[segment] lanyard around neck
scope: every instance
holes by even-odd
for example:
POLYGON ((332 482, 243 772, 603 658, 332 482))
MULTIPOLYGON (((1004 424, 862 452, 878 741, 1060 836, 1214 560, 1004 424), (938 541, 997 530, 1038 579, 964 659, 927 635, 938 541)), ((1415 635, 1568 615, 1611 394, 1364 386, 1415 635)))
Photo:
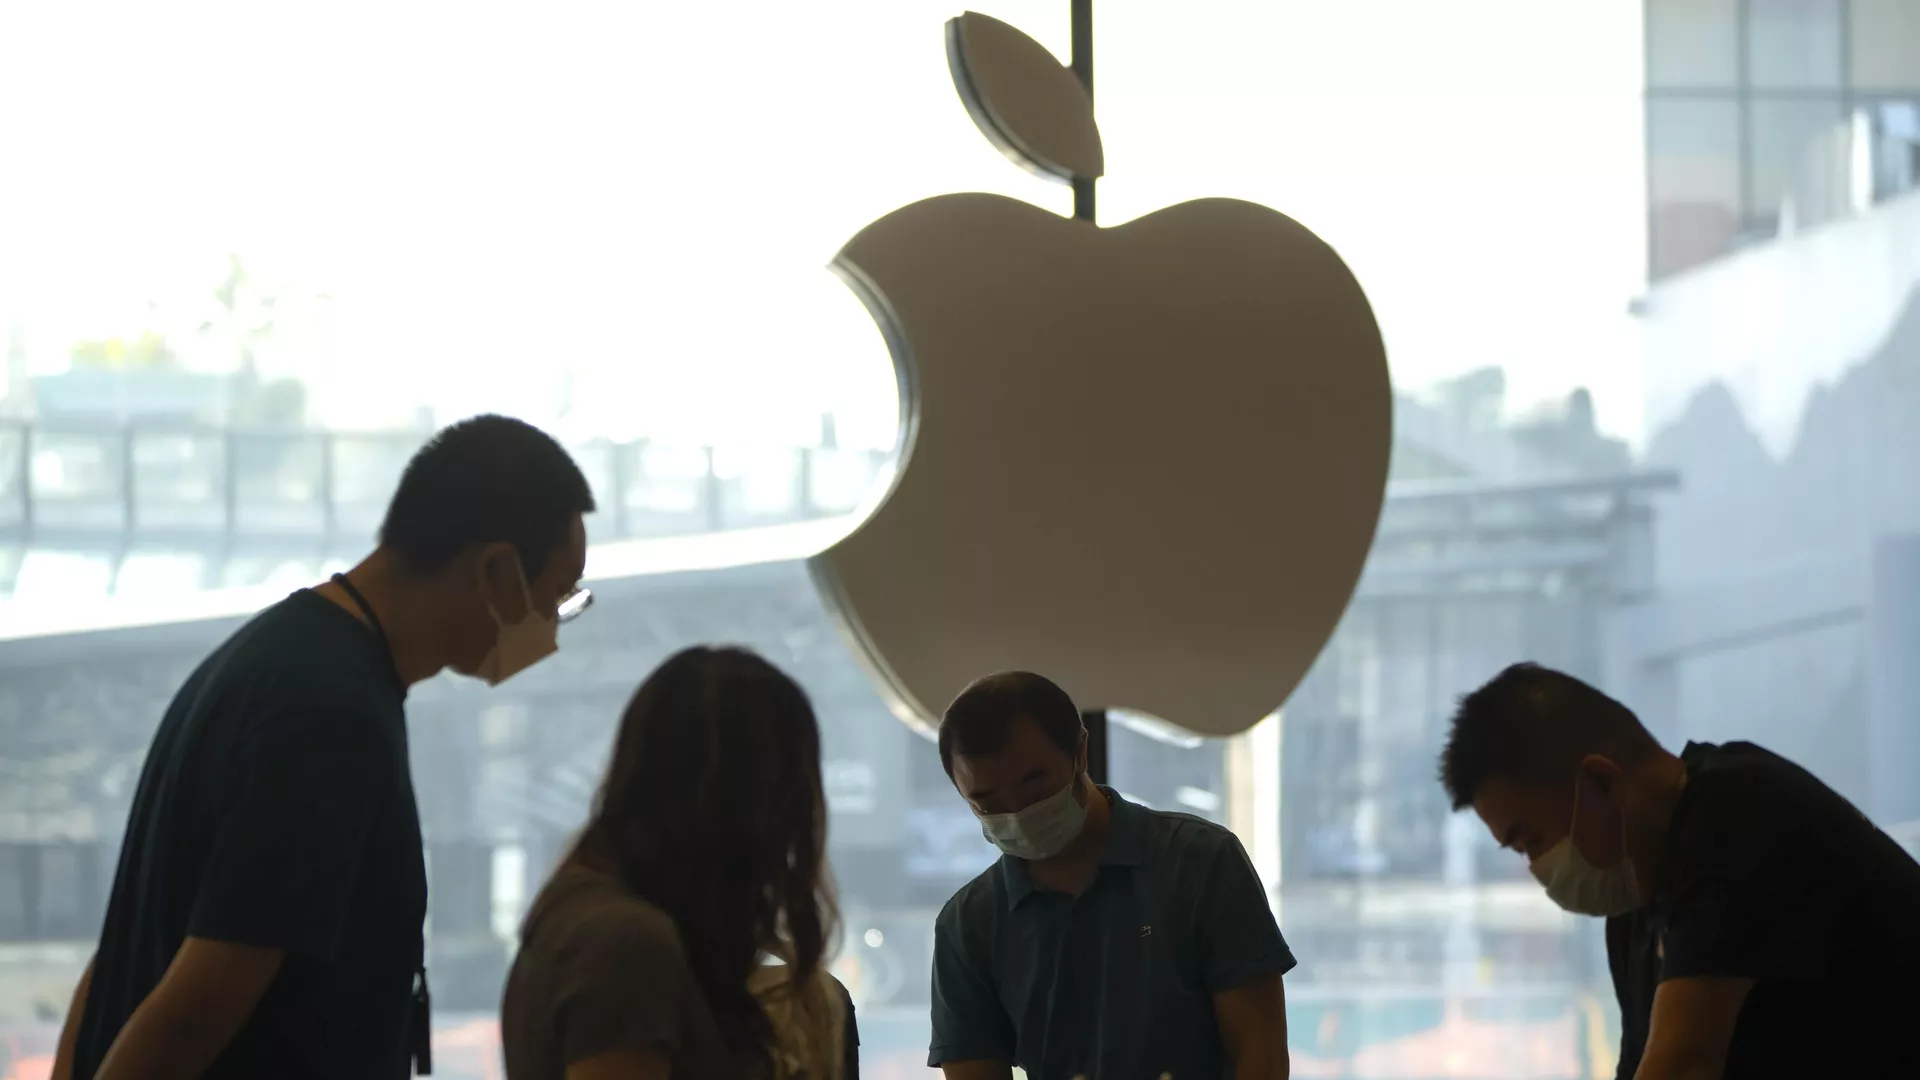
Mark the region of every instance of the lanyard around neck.
POLYGON ((390 673, 401 695, 405 696, 406 684, 399 672, 388 635, 370 603, 345 574, 334 574, 331 579, 340 588, 362 613, 390 667, 390 673))

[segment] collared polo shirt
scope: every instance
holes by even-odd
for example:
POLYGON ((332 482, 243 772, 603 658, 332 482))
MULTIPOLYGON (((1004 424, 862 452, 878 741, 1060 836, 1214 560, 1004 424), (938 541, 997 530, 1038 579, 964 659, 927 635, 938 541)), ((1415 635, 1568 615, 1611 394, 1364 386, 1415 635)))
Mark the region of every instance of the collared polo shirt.
POLYGON ((1036 887, 1023 861, 1006 855, 954 895, 937 917, 932 980, 932 1043, 928 1065, 970 1060, 996 1060, 1019 1066, 1036 1080, 1057 1080, 1172 1076, 1182 1080, 1205 1080, 1227 1074, 1212 995, 1294 968, 1296 961, 1277 926, 1266 891, 1234 834, 1198 817, 1143 808, 1102 787, 1112 804, 1111 832, 1096 872, 1078 897, 1036 887))

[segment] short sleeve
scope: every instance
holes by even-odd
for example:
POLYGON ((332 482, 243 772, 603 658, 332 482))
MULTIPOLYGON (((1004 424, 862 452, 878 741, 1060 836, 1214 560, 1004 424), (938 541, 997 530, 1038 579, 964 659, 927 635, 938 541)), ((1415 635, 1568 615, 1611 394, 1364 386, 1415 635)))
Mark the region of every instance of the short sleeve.
POLYGON ((996 993, 983 974, 981 958, 970 954, 969 939, 960 923, 958 909, 950 904, 936 920, 931 986, 932 1039, 928 1061, 929 1068, 960 1061, 996 1061, 1013 1063, 1016 1033, 996 993))
POLYGON ((1238 839, 1230 833, 1223 833, 1223 843, 1212 859, 1203 883, 1199 911, 1199 932, 1202 968, 1207 989, 1211 994, 1233 989, 1267 976, 1288 972, 1298 964, 1280 931, 1265 888, 1238 839))
POLYGON ((1817 839, 1786 799, 1768 788, 1763 778, 1731 771, 1695 777, 1672 838, 1670 906, 1663 945, 1662 979, 1714 976, 1777 980, 1816 980, 1826 975, 1839 895, 1818 869, 1825 859, 1817 839))
POLYGON ((676 933, 667 920, 615 908, 582 923, 570 938, 575 944, 558 957, 556 1031, 565 1063, 573 1064, 609 1053, 625 1051, 652 1051, 674 1059, 682 1049, 692 975, 676 933))
POLYGON ((187 924, 188 936, 229 943, 281 949, 330 963, 336 956, 345 932, 373 820, 396 786, 393 780, 402 768, 397 748, 374 716, 343 711, 305 713, 262 719, 239 753, 235 796, 223 805, 187 924))

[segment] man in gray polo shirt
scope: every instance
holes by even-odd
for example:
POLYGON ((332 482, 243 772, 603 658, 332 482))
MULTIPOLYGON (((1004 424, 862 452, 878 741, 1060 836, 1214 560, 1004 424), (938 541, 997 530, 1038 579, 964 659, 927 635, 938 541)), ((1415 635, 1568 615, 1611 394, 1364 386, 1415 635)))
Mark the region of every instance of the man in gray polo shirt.
POLYGON ((1234 834, 1200 818, 1142 808, 1089 781, 1081 713, 1066 693, 1042 676, 1014 671, 980 679, 948 706, 937 739, 945 770, 1004 856, 950 899, 937 918, 932 979, 932 1042, 929 1061, 951 1080, 1000 1080, 1017 1064, 1034 1080, 1274 1079, 1288 1074, 1282 975, 1296 963, 1276 924, 1264 888, 1234 834))

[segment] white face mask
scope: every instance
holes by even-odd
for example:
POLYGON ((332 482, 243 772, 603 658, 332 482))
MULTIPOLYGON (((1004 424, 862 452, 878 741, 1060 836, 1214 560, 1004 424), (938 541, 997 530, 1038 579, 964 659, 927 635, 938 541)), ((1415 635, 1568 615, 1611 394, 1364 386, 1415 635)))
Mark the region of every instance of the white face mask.
POLYGON ((1053 857, 1066 848, 1083 831, 1088 810, 1075 797, 1080 777, 1077 771, 1074 778, 1060 791, 1014 813, 987 815, 978 815, 984 837, 1006 854, 1023 860, 1036 861, 1053 857))
POLYGON ((1569 834, 1530 865, 1530 870, 1545 889, 1549 898, 1564 910, 1577 914, 1599 917, 1610 917, 1631 911, 1641 906, 1636 878, 1630 860, 1623 857, 1617 865, 1604 869, 1593 867, 1572 842, 1573 826, 1578 820, 1578 794, 1576 790, 1575 822, 1569 826, 1569 834))
POLYGON ((515 564, 525 603, 525 615, 517 622, 507 623, 491 603, 487 603, 487 609, 496 626, 496 640, 473 674, 494 687, 557 652, 558 618, 541 615, 533 604, 523 572, 515 564))
POLYGON ((1569 836, 1529 865, 1532 873, 1545 889, 1549 898, 1562 908, 1572 913, 1600 917, 1609 917, 1626 913, 1640 906, 1637 883, 1631 863, 1624 859, 1618 864, 1606 869, 1594 868, 1576 849, 1569 836))

